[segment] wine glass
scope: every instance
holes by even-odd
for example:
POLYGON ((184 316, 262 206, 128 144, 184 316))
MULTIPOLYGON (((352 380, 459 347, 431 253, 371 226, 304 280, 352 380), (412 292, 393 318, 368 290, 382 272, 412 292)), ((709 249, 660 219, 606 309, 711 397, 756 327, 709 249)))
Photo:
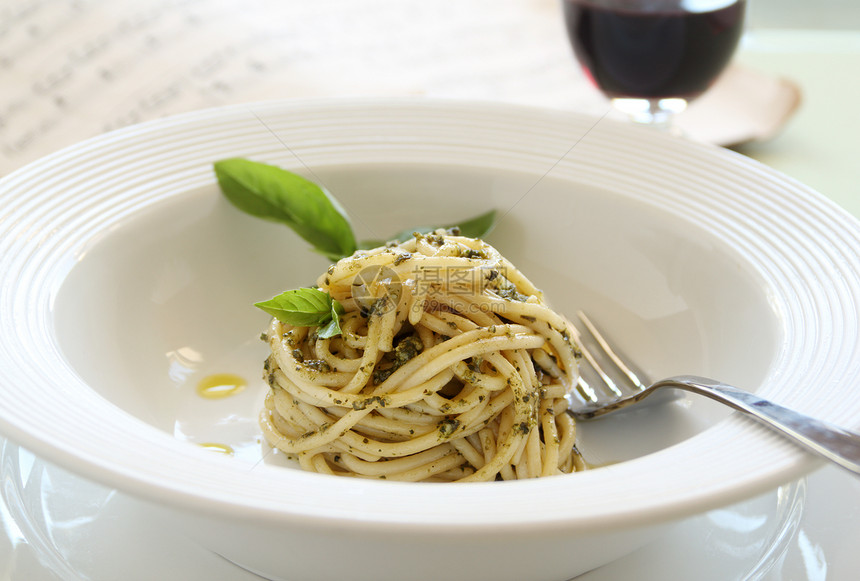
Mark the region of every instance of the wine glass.
POLYGON ((634 121, 669 130, 672 117, 686 108, 687 104, 708 89, 730 61, 742 32, 746 0, 562 0, 567 32, 575 54, 589 80, 608 97, 617 109, 628 114, 634 121))

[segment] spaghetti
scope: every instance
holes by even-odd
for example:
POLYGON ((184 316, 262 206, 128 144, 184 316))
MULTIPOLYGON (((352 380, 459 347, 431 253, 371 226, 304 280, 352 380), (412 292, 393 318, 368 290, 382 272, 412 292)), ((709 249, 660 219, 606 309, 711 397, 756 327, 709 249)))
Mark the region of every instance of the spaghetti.
POLYGON ((292 326, 274 319, 264 337, 272 350, 264 369, 270 388, 260 420, 267 442, 298 461, 303 469, 329 474, 411 481, 480 481, 548 476, 585 468, 575 446, 575 424, 566 411, 565 393, 576 384, 578 351, 574 327, 545 304, 541 292, 494 248, 480 240, 456 235, 456 231, 437 231, 402 243, 359 252, 334 264, 316 282, 345 308, 338 337, 320 338, 315 327, 292 326))

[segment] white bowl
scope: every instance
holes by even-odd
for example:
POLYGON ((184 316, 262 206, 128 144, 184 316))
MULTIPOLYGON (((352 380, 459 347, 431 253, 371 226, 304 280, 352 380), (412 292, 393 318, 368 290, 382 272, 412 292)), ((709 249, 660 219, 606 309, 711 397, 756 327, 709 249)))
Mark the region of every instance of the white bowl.
POLYGON ((860 428, 858 304, 860 285, 860 225, 817 193, 738 154, 614 122, 558 112, 496 105, 415 100, 278 102, 204 111, 137 126, 81 143, 20 170, 0 181, 0 269, 0 430, 25 447, 74 473, 145 499, 163 511, 165 526, 180 527, 200 543, 237 563, 273 579, 474 579, 565 579, 609 561, 645 543, 667 523, 757 495, 816 467, 818 462, 757 425, 694 397, 581 426, 581 450, 599 470, 529 481, 434 485, 346 479, 301 472, 261 446, 255 419, 265 386, 259 377, 266 347, 258 338, 267 320, 251 303, 314 280, 327 264, 286 228, 242 215, 222 199, 213 178, 211 162, 238 155, 287 167, 326 185, 349 210, 360 238, 381 237, 414 225, 451 222, 496 207, 503 218, 488 239, 542 288, 559 311, 585 309, 654 377, 682 373, 714 376, 845 427, 860 428), (198 379, 216 372, 234 372, 252 383, 242 394, 217 402, 195 395, 198 379), (233 458, 188 443, 215 442, 234 446, 233 458))

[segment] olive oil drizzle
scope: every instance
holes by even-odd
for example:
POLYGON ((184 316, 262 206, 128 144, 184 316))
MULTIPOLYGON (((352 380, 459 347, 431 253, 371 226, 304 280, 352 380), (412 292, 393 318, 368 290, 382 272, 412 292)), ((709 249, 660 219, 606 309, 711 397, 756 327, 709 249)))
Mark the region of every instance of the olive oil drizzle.
POLYGON ((196 392, 202 397, 209 399, 221 399, 240 393, 247 385, 247 381, 243 378, 237 375, 229 373, 219 373, 205 376, 197 385, 196 392))
POLYGON ((208 450, 230 456, 233 456, 235 453, 234 449, 230 446, 225 444, 205 442, 206 443, 198 443, 199 446, 208 450))

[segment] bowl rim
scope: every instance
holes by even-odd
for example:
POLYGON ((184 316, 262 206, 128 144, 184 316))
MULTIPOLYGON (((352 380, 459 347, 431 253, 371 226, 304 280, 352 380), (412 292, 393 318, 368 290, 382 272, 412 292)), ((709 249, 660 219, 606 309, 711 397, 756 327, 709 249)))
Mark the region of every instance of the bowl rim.
MULTIPOLYGON (((0 180, 0 203, 11 209, 0 236, 0 269, 7 273, 0 290, 0 337, 0 357, 0 431, 37 455, 80 475, 141 497, 188 511, 260 523, 352 527, 358 530, 444 531, 448 534, 521 534, 523 530, 601 531, 671 520, 746 499, 811 471, 819 462, 775 436, 734 416, 675 446, 622 464, 581 474, 530 481, 434 485, 342 479, 260 465, 250 475, 245 467, 181 442, 122 411, 90 391, 62 357, 51 323, 53 298, 89 238, 142 207, 214 180, 206 167, 191 166, 219 146, 200 147, 230 136, 232 149, 245 147, 249 156, 265 157, 273 149, 271 134, 261 139, 260 121, 281 140, 294 134, 305 149, 302 158, 313 166, 387 159, 395 163, 438 161, 539 172, 551 160, 556 178, 583 180, 582 165, 552 158, 570 142, 599 159, 624 152, 626 162, 637 159, 640 169, 660 158, 667 162, 653 171, 695 171, 721 185, 719 204, 694 191, 688 200, 668 191, 659 203, 682 215, 715 217, 709 231, 732 240, 769 279, 773 303, 783 323, 779 360, 759 390, 769 397, 779 383, 793 388, 785 402, 802 401, 798 386, 813 380, 824 390, 860 380, 857 302, 860 287, 860 223, 823 196, 796 181, 736 153, 617 122, 575 113, 504 104, 416 98, 396 99, 324 99, 273 101, 207 109, 136 125, 84 141, 28 165, 0 180), (115 192, 83 209, 70 209, 81 189, 118 179, 105 172, 121 170, 130 155, 160 159, 174 180, 146 195, 133 189, 121 201, 115 192), (36 391, 46 389, 78 411, 115 417, 109 426, 87 426, 77 434, 63 433, 63 416, 52 401, 41 403, 46 414, 27 413, 36 391), (494 511, 513 496, 530 499, 526 506, 494 511), (349 120, 343 134, 312 135, 315 128, 328 130, 349 120), (144 464, 150 455, 159 455, 173 472, 144 464), (832 289, 812 277, 823 274, 839 277, 832 289), (61 184, 72 184, 49 201, 48 195, 61 184), (549 499, 566 501, 549 511, 549 499), (650 492, 657 483, 664 487, 660 496, 650 492), (109 209, 102 218, 93 218, 101 207, 109 209), (415 504, 415 490, 421 490, 422 504, 415 504), (673 474, 671 482, 654 474, 673 474), (46 425, 47 417, 61 426, 46 425), (465 133, 452 138, 454 128, 465 133)), ((830 396, 818 400, 809 409, 845 422, 846 414, 830 396)))

